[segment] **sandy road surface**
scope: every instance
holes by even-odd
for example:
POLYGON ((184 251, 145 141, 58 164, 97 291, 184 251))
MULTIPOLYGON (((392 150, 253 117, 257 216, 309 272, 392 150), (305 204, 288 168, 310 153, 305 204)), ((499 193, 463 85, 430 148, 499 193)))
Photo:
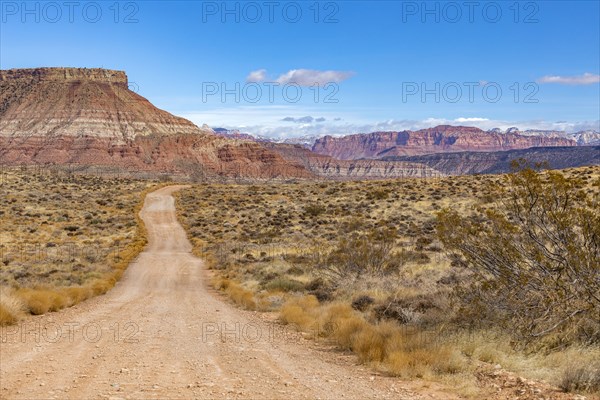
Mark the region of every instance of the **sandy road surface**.
POLYGON ((149 245, 128 269, 121 282, 107 294, 61 312, 27 319, 23 324, 2 329, 0 356, 0 398, 47 399, 129 398, 134 399, 159 398, 332 398, 390 398, 399 399, 448 398, 445 394, 433 393, 417 395, 396 379, 374 376, 371 370, 354 365, 353 357, 321 348, 276 324, 265 321, 256 314, 236 309, 207 287, 202 261, 191 254, 191 246, 176 218, 172 193, 182 187, 170 186, 147 195, 141 215, 149 232, 149 245))

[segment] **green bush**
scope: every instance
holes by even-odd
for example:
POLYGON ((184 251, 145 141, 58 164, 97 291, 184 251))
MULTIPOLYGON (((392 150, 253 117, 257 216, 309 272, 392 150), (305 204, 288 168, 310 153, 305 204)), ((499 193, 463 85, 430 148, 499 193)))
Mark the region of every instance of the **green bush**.
POLYGON ((466 217, 450 210, 441 211, 438 218, 438 234, 445 248, 459 255, 472 273, 470 285, 466 289, 462 284, 457 291, 464 310, 477 319, 484 315, 503 323, 509 329, 528 341, 542 338, 549 347, 575 342, 598 343, 600 339, 600 208, 597 198, 592 198, 583 190, 581 180, 565 178, 560 172, 537 172, 529 167, 507 176, 505 185, 498 189, 499 199, 489 207, 478 210, 474 216, 466 217))
POLYGON ((282 278, 277 278, 269 282, 265 285, 265 289, 272 291, 280 290, 286 292, 304 291, 304 284, 296 280, 280 277, 282 278))

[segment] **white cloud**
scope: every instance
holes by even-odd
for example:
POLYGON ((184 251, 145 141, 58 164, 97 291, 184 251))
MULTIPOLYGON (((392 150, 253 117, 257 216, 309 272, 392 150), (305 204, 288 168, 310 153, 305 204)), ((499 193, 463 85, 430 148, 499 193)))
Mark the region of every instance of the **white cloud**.
POLYGON ((548 75, 538 79, 538 83, 552 83, 570 85, 588 85, 598 83, 600 82, 600 75, 596 74, 588 73, 584 73, 583 75, 575 76, 554 76, 548 75))
POLYGON ((338 83, 348 79, 354 75, 354 72, 344 71, 337 71, 331 70, 327 71, 323 71, 304 69, 294 69, 296 70, 291 70, 277 78, 276 82, 283 84, 289 84, 294 83, 303 86, 311 86, 316 84, 322 86, 328 83, 338 83))
POLYGON ((460 123, 476 122, 480 122, 489 121, 489 119, 485 118, 481 118, 473 117, 469 118, 459 117, 461 118, 457 118, 453 121, 460 123))
POLYGON ((329 83, 339 83, 352 77, 355 73, 348 71, 340 71, 330 70, 324 71, 305 69, 294 69, 289 71, 275 79, 271 79, 267 78, 267 73, 266 69, 261 69, 250 72, 246 79, 246 82, 251 82, 258 83, 267 81, 276 82, 280 84, 296 84, 300 86, 311 86, 315 85, 323 86, 329 83))
POLYGON ((247 76, 246 81, 246 82, 251 83, 257 83, 264 82, 266 79, 266 69, 258 69, 260 70, 253 71, 247 76))

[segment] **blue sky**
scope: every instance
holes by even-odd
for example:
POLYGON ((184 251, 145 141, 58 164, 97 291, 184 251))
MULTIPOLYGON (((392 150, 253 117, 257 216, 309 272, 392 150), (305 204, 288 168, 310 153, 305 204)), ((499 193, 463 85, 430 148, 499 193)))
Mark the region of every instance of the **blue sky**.
POLYGON ((161 108, 203 124, 239 128, 247 132, 275 136, 352 133, 379 130, 414 129, 444 123, 480 126, 484 129, 515 126, 536 129, 600 129, 600 1, 479 1, 471 7, 468 2, 356 1, 195 2, 125 1, 26 2, 1 0, 0 69, 48 66, 101 67, 127 71, 132 88, 161 108))

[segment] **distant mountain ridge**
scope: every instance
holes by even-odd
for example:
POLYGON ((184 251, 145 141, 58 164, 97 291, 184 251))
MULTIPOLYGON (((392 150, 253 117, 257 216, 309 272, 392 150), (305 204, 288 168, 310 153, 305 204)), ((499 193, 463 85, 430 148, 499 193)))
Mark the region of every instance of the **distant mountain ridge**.
POLYGON ((577 142, 571 138, 521 135, 512 132, 504 133, 499 133, 495 131, 484 131, 475 127, 443 125, 416 131, 386 132, 377 132, 339 137, 326 136, 317 140, 312 149, 315 153, 327 155, 341 159, 379 159, 385 157, 418 155, 451 152, 472 151, 489 152, 530 148, 532 147, 577 146, 577 142))
POLYGON ((244 133, 237 129, 230 129, 217 127, 213 129, 216 134, 224 137, 248 140, 257 142, 276 143, 298 145, 300 145, 308 149, 312 149, 313 143, 324 135, 308 135, 296 137, 282 138, 273 138, 265 136, 249 134, 250 133, 244 133))
POLYGON ((570 139, 576 141, 577 145, 582 146, 589 146, 600 145, 600 132, 593 130, 578 131, 576 132, 568 133, 564 131, 548 130, 535 130, 531 129, 523 131, 516 127, 513 127, 503 131, 498 128, 490 130, 489 132, 505 133, 506 134, 511 133, 526 136, 538 136, 570 139))
MULTIPOLYGON (((514 135, 532 137, 546 138, 545 139, 528 139, 532 147, 554 145, 564 146, 574 144, 559 140, 554 141, 546 139, 563 139, 574 141, 576 146, 589 146, 600 145, 600 132, 591 130, 568 133, 564 131, 548 130, 521 130, 515 126, 504 130, 496 128, 485 131, 478 128, 457 126, 452 128, 460 129, 465 128, 465 132, 468 132, 467 128, 479 133, 487 133, 497 138, 506 135, 510 136, 514 135)), ((381 132, 363 133, 348 135, 306 135, 298 137, 283 138, 283 137, 274 138, 247 133, 243 133, 236 129, 215 128, 215 132, 221 136, 252 141, 261 142, 291 144, 299 144, 306 148, 325 154, 332 155, 329 151, 318 149, 314 144, 321 144, 323 139, 327 137, 331 137, 338 141, 342 141, 346 138, 357 137, 363 137, 388 134, 393 132, 381 132)), ((348 159, 367 158, 380 158, 380 156, 370 154, 368 155, 350 155, 348 159)), ((498 151, 507 150, 506 148, 492 147, 488 151, 498 151)), ((471 150, 482 151, 476 148, 472 149, 467 148, 461 149, 456 149, 456 151, 467 151, 471 150)), ((401 131, 418 134, 426 129, 414 131, 401 131)), ((434 153, 439 151, 443 152, 449 149, 432 149, 434 153)), ((429 154, 429 151, 415 152, 429 154)), ((382 158, 391 154, 381 154, 382 158)), ((428 129, 435 129, 443 127, 442 126, 428 129)), ((383 150, 391 151, 385 148, 383 150)))
POLYGON ((511 173, 511 163, 516 160, 524 159, 531 163, 544 163, 551 169, 560 169, 594 165, 600 165, 600 146, 579 146, 577 147, 543 147, 495 152, 465 152, 443 153, 413 156, 402 156, 386 157, 382 160, 388 161, 405 162, 426 165, 446 175, 485 174, 511 173))

